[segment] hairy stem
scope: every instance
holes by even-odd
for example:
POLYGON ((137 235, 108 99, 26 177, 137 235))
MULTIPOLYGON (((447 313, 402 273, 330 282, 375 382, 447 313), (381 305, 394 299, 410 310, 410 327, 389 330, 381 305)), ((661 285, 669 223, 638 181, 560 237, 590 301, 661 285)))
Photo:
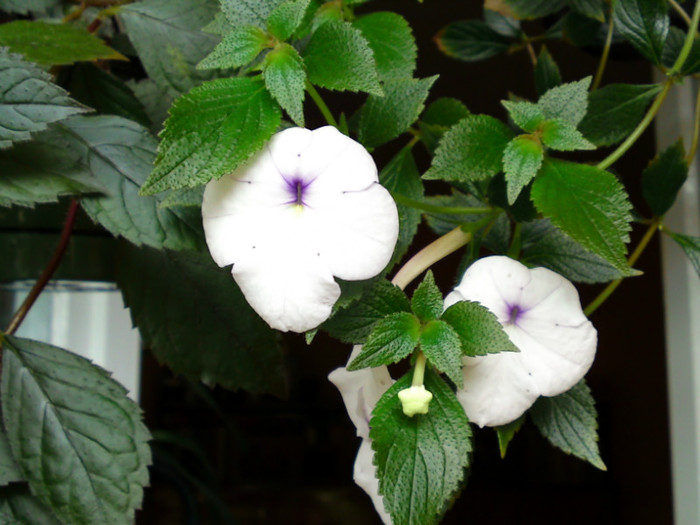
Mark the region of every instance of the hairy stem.
POLYGON ((591 86, 591 91, 596 90, 600 84, 606 67, 611 47, 614 30, 614 25, 612 16, 609 16, 609 27, 605 43, 596 74, 593 82, 591 86))
POLYGON ((331 112, 319 93, 311 83, 308 80, 306 83, 306 90, 309 94, 311 98, 319 109, 324 117, 328 124, 333 126, 337 128, 338 124, 331 112))
POLYGON ((697 32, 700 19, 700 2, 696 2, 694 7, 693 14, 685 41, 680 53, 671 69, 668 71, 668 75, 672 76, 680 72, 688 57, 692 48, 697 32))
POLYGON ((416 200, 409 198, 397 193, 392 193, 394 200, 399 204, 412 208, 432 213, 443 214, 448 214, 463 215, 474 214, 485 215, 493 212, 493 208, 479 207, 456 207, 435 205, 421 201, 416 200))

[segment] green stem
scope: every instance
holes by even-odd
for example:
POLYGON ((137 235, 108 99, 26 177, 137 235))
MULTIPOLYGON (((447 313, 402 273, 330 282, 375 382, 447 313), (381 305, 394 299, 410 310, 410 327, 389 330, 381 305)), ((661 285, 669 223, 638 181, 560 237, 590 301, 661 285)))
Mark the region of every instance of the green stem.
POLYGON ((392 193, 394 200, 399 204, 412 208, 432 213, 440 214, 461 215, 475 214, 484 215, 491 213, 493 210, 492 208, 476 207, 455 207, 435 205, 421 201, 416 200, 409 198, 397 193, 392 193))
POLYGON ((600 169, 606 169, 620 158, 636 141, 651 123, 656 115, 667 96, 674 82, 669 78, 665 83, 662 90, 656 98, 645 116, 635 129, 626 139, 623 143, 619 146, 607 157, 596 166, 600 169))
POLYGON ((522 223, 517 222, 514 229, 510 246, 507 255, 512 258, 517 260, 519 257, 521 249, 521 237, 522 223))
POLYGON ((689 27, 692 23, 690 16, 687 13, 675 0, 668 0, 668 2, 672 7, 683 19, 689 27))
POLYGON ((337 128, 338 124, 328 107, 318 92, 312 84, 308 80, 306 83, 306 90, 309 94, 312 99, 321 112, 328 124, 329 124, 337 128))
POLYGON ((700 137, 700 88, 697 93, 695 106, 694 127, 693 131, 693 135, 690 147, 686 157, 688 164, 692 163, 695 157, 697 150, 700 137))
POLYGON ((680 72, 685 62, 689 55, 693 45, 698 28, 698 24, 700 20, 700 2, 696 2, 694 8, 692 17, 683 47, 672 68, 668 71, 668 75, 672 76, 680 72))
POLYGON ((606 67, 612 42, 614 24, 612 16, 609 16, 609 26, 605 44, 594 80, 591 87, 591 91, 595 90, 599 87, 604 71, 606 67))
POLYGON ((418 351, 417 354, 414 368, 414 372, 412 380, 412 387, 421 386, 424 384, 424 376, 427 359, 422 351, 418 351))

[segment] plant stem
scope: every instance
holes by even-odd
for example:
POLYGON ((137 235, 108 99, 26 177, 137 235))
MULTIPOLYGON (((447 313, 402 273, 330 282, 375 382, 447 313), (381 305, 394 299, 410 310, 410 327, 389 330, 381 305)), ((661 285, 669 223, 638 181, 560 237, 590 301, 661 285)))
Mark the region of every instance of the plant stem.
POLYGON ((427 359, 422 351, 418 351, 416 357, 413 376, 412 381, 412 386, 422 386, 424 383, 424 376, 427 359))
POLYGON ((688 164, 691 164, 694 160, 700 138, 700 89, 698 89, 695 106, 694 127, 693 131, 693 135, 690 147, 686 157, 688 164))
POLYGON ((632 146, 653 120, 667 96, 674 82, 672 79, 668 79, 665 83, 662 90, 656 98, 647 113, 631 134, 607 157, 596 166, 600 169, 606 169, 615 162, 632 146))
POLYGON ((533 67, 537 65, 537 63, 538 59, 533 46, 532 45, 530 41, 526 41, 525 46, 529 56, 531 62, 533 67))
MULTIPOLYGON (((661 218, 655 218, 651 223, 637 247, 627 260, 631 268, 636 262, 646 248, 656 232, 660 227, 661 218)), ((584 314, 589 317, 598 307, 602 305, 621 283, 623 279, 616 279, 608 284, 604 290, 584 309, 584 314)))
POLYGON ((671 69, 668 71, 668 75, 672 76, 680 72, 684 64, 690 53, 696 36, 700 19, 700 2, 696 2, 693 11, 692 19, 689 25, 689 30, 680 53, 671 69))
POLYGON ((609 26, 605 44, 603 50, 595 77, 591 87, 591 91, 595 90, 599 87, 604 71, 606 67, 612 42, 612 39, 614 31, 614 25, 612 16, 609 16, 609 26))
POLYGON ((81 17, 83 13, 87 7, 87 1, 82 1, 79 6, 78 6, 72 11, 63 17, 61 21, 63 24, 68 23, 81 17))
POLYGON ((483 215, 491 213, 494 209, 482 207, 455 207, 435 205, 421 201, 416 200, 409 198, 397 193, 392 193, 394 200, 399 204, 412 208, 432 213, 443 214, 465 215, 470 214, 476 214, 483 215))
POLYGON ((78 201, 74 199, 71 202, 66 219, 64 223, 58 245, 51 259, 34 285, 26 298, 13 317, 5 332, 10 335, 14 334, 41 293, 55 272, 60 263, 67 248, 71 235, 77 212, 79 206, 78 201))
POLYGON ((306 83, 306 90, 309 94, 312 99, 321 112, 328 124, 329 124, 337 128, 338 126, 337 122, 326 104, 323 100, 321 96, 312 84, 308 80, 306 83))
POLYGON ((681 16, 688 26, 690 26, 692 22, 690 17, 684 9, 674 0, 668 0, 668 2, 677 13, 681 16))

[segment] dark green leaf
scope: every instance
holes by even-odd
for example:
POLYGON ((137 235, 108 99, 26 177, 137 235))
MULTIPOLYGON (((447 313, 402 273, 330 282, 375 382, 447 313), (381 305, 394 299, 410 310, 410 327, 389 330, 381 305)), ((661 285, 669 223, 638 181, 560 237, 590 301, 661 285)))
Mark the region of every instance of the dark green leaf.
POLYGON ((428 359, 431 364, 435 366, 438 370, 446 374, 458 388, 463 387, 462 362, 462 352, 461 339, 455 330, 446 322, 439 320, 433 320, 423 327, 420 337, 420 348, 428 359))
POLYGON ((470 115, 470 112, 463 102, 455 98, 441 97, 430 104, 426 109, 420 119, 426 123, 448 128, 454 125, 462 119, 470 115))
POLYGON ((545 122, 541 128, 541 140, 549 148, 560 151, 589 150, 596 149, 596 146, 584 138, 580 131, 573 125, 569 122, 561 119, 553 119, 545 122))
POLYGON ((151 194, 166 190, 197 186, 235 170, 261 148, 278 127, 282 113, 259 78, 237 77, 208 82, 176 100, 170 111, 158 150, 155 167, 142 189, 142 193, 151 194))
POLYGON ((513 40, 495 31, 484 22, 477 20, 466 20, 452 23, 439 32, 435 39, 440 49, 447 55, 460 60, 470 62, 483 60, 504 52, 513 44, 513 40))
POLYGON ((368 147, 376 147, 397 137, 407 130, 418 117, 422 111, 430 89, 438 76, 434 76, 424 79, 408 79, 385 81, 384 86, 384 96, 371 95, 360 111, 358 138, 361 143, 368 147))
POLYGON ((655 157, 644 171, 642 177, 642 188, 644 197, 655 216, 662 216, 668 211, 675 201, 678 192, 688 177, 688 163, 685 157, 685 152, 682 139, 679 140, 655 157))
MULTIPOLYGON (((508 211, 516 221, 522 223, 532 221, 537 217, 538 213, 530 197, 532 184, 525 186, 514 203, 510 204, 507 197, 507 183, 504 174, 498 174, 490 180, 488 188, 488 200, 490 204, 508 211)), ((499 250, 502 254, 507 250, 509 245, 507 243, 504 249, 499 250)), ((510 234, 509 228, 506 232, 510 234)))
POLYGON ((432 271, 428 270, 423 281, 419 285, 414 292, 411 302, 412 310, 421 321, 426 322, 439 318, 443 310, 443 296, 436 284, 434 278, 432 271))
POLYGON ((305 93, 306 74, 303 61, 296 50, 288 44, 282 44, 266 55, 263 65, 263 76, 267 89, 297 125, 304 127, 303 104, 305 93))
POLYGON ((547 120, 554 119, 561 119, 577 127, 586 114, 588 106, 588 91, 591 81, 590 76, 578 81, 560 85, 547 91, 538 101, 538 105, 542 111, 547 120))
POLYGON ((234 29, 234 26, 228 21, 223 12, 219 11, 215 15, 212 21, 205 25, 201 30, 202 32, 223 37, 234 29))
POLYGON ((433 395, 428 414, 409 417, 403 413, 398 391, 410 387, 412 374, 407 374, 393 385, 383 396, 375 407, 370 424, 370 436, 375 454, 374 460, 379 481, 379 491, 384 497, 384 504, 391 517, 394 525, 433 525, 437 523, 459 488, 469 463, 471 448, 471 431, 464 410, 447 384, 428 368, 425 377, 425 386, 433 395))
POLYGON ((505 458, 508 446, 525 421, 527 416, 524 415, 514 421, 505 425, 495 428, 497 434, 501 458, 505 458))
POLYGON ((253 312, 227 270, 219 270, 208 257, 192 253, 158 251, 148 248, 137 249, 123 244, 117 266, 117 280, 134 322, 159 361, 165 363, 175 372, 194 380, 200 380, 212 387, 217 384, 229 389, 241 388, 253 392, 270 392, 280 395, 285 392, 282 358, 275 333, 253 312))
POLYGON ((291 37, 294 32, 302 22, 305 16, 310 0, 288 0, 276 7, 270 14, 267 20, 267 27, 269 32, 277 38, 282 41, 286 40, 291 37))
POLYGON ((557 12, 567 5, 565 0, 505 0, 505 3, 518 18, 525 18, 529 19, 542 17, 557 12))
POLYGON ((399 361, 410 355, 419 342, 421 327, 419 320, 412 314, 407 312, 397 312, 388 315, 376 323, 363 346, 361 351, 346 368, 350 371, 365 368, 391 364, 399 361))
POLYGON ((514 203, 525 186, 527 186, 536 175, 541 166, 544 156, 544 152, 541 144, 536 137, 529 135, 520 135, 509 142, 505 149, 503 157, 503 165, 507 186, 507 198, 510 205, 514 203))
POLYGON ((611 84, 590 93, 588 112, 580 124, 579 129, 588 140, 598 146, 607 146, 612 145, 626 138, 634 129, 642 118, 650 102, 662 89, 662 85, 645 85, 611 84))
POLYGON ((337 21, 331 21, 324 24, 313 33, 304 52, 303 58, 307 68, 308 78, 313 84, 333 90, 362 91, 380 96, 383 92, 379 82, 377 68, 373 52, 368 41, 360 30, 348 23, 337 21))
POLYGON ((220 43, 215 47, 213 51, 197 64, 197 69, 236 68, 242 66, 246 65, 255 59, 270 43, 270 37, 261 29, 254 26, 247 26, 235 29, 226 35, 220 43))
POLYGON ((505 100, 501 103, 508 110, 509 116, 517 126, 528 133, 532 133, 538 130, 544 121, 545 117, 540 107, 536 104, 529 102, 518 102, 505 100))
POLYGON ((553 58, 545 46, 542 46, 534 71, 535 86, 538 94, 542 95, 547 91, 555 87, 559 86, 562 82, 561 74, 557 65, 553 58))
POLYGON ((512 17, 497 12, 485 7, 483 14, 484 20, 489 27, 498 33, 506 37, 517 38, 522 34, 520 21, 512 17))
POLYGON ((155 133, 159 133, 162 129, 173 101, 173 98, 167 88, 160 86, 151 79, 144 79, 137 82, 130 80, 127 84, 133 91, 135 96, 142 104, 149 118, 150 124, 149 129, 155 133))
POLYGON ((67 118, 71 115, 88 111, 88 109, 69 97, 68 93, 51 81, 51 76, 30 62, 26 62, 18 55, 10 54, 0 47, 0 149, 8 148, 16 142, 29 140, 32 132, 46 129, 47 124, 67 118))
POLYGON ((512 343, 495 315, 489 310, 478 303, 469 301, 459 301, 448 308, 440 318, 454 328, 461 340, 463 354, 470 357, 479 356, 507 351, 518 352, 517 347, 512 343))
POLYGON ((87 525, 102 523, 130 525, 133 521, 135 509, 140 506, 151 460, 148 431, 141 421, 141 410, 128 396, 126 390, 105 371, 81 357, 59 348, 30 340, 4 336, 2 383, 2 413, 8 439, 14 455, 36 496, 51 507, 61 520, 73 524, 87 525))
POLYGON ((613 5, 613 18, 616 30, 624 36, 641 54, 655 64, 661 64, 663 50, 670 23, 668 13, 668 3, 664 0, 614 0, 613 5))
POLYGON ((585 460, 601 470, 607 470, 598 450, 597 419, 597 413, 595 407, 595 402, 586 383, 584 379, 567 392, 554 397, 540 397, 529 412, 533 421, 544 437, 548 439, 551 444, 565 452, 585 460))
POLYGON ((229 23, 235 27, 239 27, 253 25, 264 28, 266 21, 275 8, 281 4, 284 0, 220 0, 221 5, 221 9, 229 23))
POLYGON ((12 483, 25 481, 25 478, 15 460, 12 453, 6 434, 0 428, 0 487, 12 483))
POLYGON ((484 115, 470 115, 451 128, 442 138, 435 154, 431 167, 424 176, 425 179, 439 179, 455 181, 473 181, 486 179, 501 171, 503 152, 507 144, 513 137, 512 131, 500 121, 492 117, 484 115))
POLYGON ((13 13, 26 14, 31 11, 44 11, 59 4, 61 0, 0 0, 0 10, 13 13))
POLYGON ((602 257, 627 275, 631 273, 625 257, 631 218, 631 206, 623 185, 610 173, 589 165, 579 164, 553 159, 546 159, 532 189, 532 198, 538 210, 545 216, 550 218, 552 222, 585 248, 602 257))
POLYGON ((568 5, 575 11, 583 15, 598 21, 602 23, 605 22, 606 5, 604 0, 566 0, 568 5))
MULTIPOLYGON (((675 62, 680 53, 686 38, 685 32, 676 27, 670 27, 668 36, 665 43, 663 51, 662 60, 663 65, 670 68, 675 62)), ((680 73, 684 75, 694 74, 700 72, 700 42, 696 38, 693 43, 689 54, 681 69, 680 73)))
MULTIPOLYGON (((598 50, 603 48, 605 44, 609 30, 609 23, 603 23, 580 14, 576 12, 569 12, 563 19, 563 36, 576 47, 597 49, 598 50)), ((613 35, 613 43, 625 40, 620 36, 616 37, 616 32, 613 35)))
POLYGON ((50 509, 35 497, 31 493, 29 489, 26 485, 15 484, 7 487, 0 487, 0 523, 7 525, 63 525, 53 514, 50 509))
POLYGON ((389 12, 377 12, 359 17, 351 24, 362 32, 374 54, 378 76, 380 80, 411 78, 416 66, 417 47, 410 27, 407 21, 397 13, 389 12))
POLYGON ((692 264, 699 277, 700 277, 700 237, 689 236, 676 233, 669 233, 670 237, 679 244, 692 264))

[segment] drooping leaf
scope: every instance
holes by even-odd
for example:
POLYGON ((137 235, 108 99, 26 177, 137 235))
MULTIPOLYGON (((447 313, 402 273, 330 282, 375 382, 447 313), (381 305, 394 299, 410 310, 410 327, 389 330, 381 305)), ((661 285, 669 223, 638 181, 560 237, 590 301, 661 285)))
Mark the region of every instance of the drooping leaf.
POLYGON ((0 9, 9 13, 13 13, 26 14, 32 11, 44 11, 60 3, 60 0, 0 0, 0 9))
POLYGON ((275 8, 283 2, 283 0, 220 0, 221 9, 229 23, 235 27, 239 27, 253 25, 264 28, 266 21, 275 8))
POLYGON ((22 482, 26 480, 15 460, 12 454, 9 442, 5 433, 0 428, 0 487, 13 483, 22 482))
POLYGON ((389 81, 384 82, 384 96, 371 95, 360 111, 358 138, 361 143, 368 147, 376 147, 397 137, 408 129, 418 117, 422 111, 430 89, 438 76, 434 76, 424 79, 408 79, 389 81))
POLYGON ((478 303, 469 301, 461 301, 451 306, 443 313, 441 320, 449 324, 454 329, 461 339, 463 355, 472 357, 507 351, 518 352, 517 347, 511 342, 497 318, 492 312, 478 303))
POLYGON ((255 59, 269 44, 270 40, 267 34, 260 28, 253 26, 245 26, 229 32, 210 54, 197 64, 197 69, 203 70, 220 68, 224 69, 229 68, 236 68, 247 64, 255 59))
POLYGON ((279 47, 268 53, 263 64, 263 76, 267 89, 297 125, 304 127, 303 103, 305 95, 305 88, 306 74, 303 61, 296 50, 288 44, 281 44, 279 47))
POLYGON ((310 0, 287 0, 275 8, 270 14, 267 19, 267 27, 269 32, 277 38, 282 41, 289 39, 304 19, 310 0))
POLYGON ((446 374, 455 385, 459 388, 463 387, 464 382, 462 372, 462 352, 461 339, 455 330, 447 322, 440 320, 432 320, 425 325, 422 330, 420 336, 420 347, 430 363, 440 371, 446 374))
POLYGON ((597 413, 595 407, 595 402, 586 383, 582 380, 568 392, 554 397, 540 397, 529 411, 532 420, 544 437, 548 439, 552 445, 559 448, 566 453, 584 459, 600 470, 607 470, 598 450, 597 419, 597 413))
POLYGON ((377 467, 380 494, 384 496, 384 504, 391 517, 394 525, 409 525, 418 523, 428 525, 436 524, 459 489, 465 470, 469 465, 471 446, 471 431, 464 410, 447 384, 428 368, 425 377, 425 386, 433 395, 428 414, 407 417, 403 412, 397 392, 411 385, 411 373, 406 375, 395 383, 376 404, 370 424, 370 436, 375 453, 374 462, 377 467))
POLYGON ((606 6, 604 0, 566 0, 568 5, 575 11, 583 15, 598 21, 601 22, 605 22, 605 18, 606 6))
POLYGON ((626 250, 625 243, 629 241, 630 215, 631 205, 623 186, 612 174, 589 165, 579 164, 550 158, 545 160, 539 174, 534 183, 531 195, 537 209, 555 225, 561 229, 584 247, 602 257, 627 275, 630 271, 625 256, 626 250))
POLYGON ((428 270, 423 281, 419 285, 414 292, 411 301, 411 307, 413 311, 420 320, 424 322, 435 320, 440 317, 443 309, 443 296, 436 284, 434 278, 432 271, 428 270))
POLYGON ((416 67, 417 46, 408 22, 399 14, 391 12, 377 12, 359 17, 352 22, 353 26, 361 31, 374 54, 378 76, 380 80, 385 80, 411 78, 416 67))
POLYGON ((541 129, 541 141, 548 147, 554 150, 561 151, 589 150, 596 149, 596 146, 584 138, 581 132, 573 125, 569 122, 561 119, 551 119, 542 124, 541 129))
POLYGON ((135 509, 140 506, 151 460, 148 431, 142 422, 140 408, 126 396, 126 390, 105 371, 83 358, 67 351, 44 343, 4 335, 2 383, 2 413, 8 439, 14 455, 36 496, 51 508, 62 521, 83 525, 102 523, 130 525, 133 521, 135 509))
POLYGON ((31 133, 45 129, 49 123, 64 119, 72 115, 90 110, 69 97, 68 93, 51 81, 51 76, 32 63, 24 60, 18 55, 11 54, 0 47, 0 149, 9 148, 13 143, 30 139, 31 133))
POLYGON ((578 126, 587 111, 588 105, 588 91, 591 81, 590 76, 578 81, 559 85, 549 90, 542 95, 538 101, 538 105, 542 111, 547 120, 554 119, 560 119, 570 123, 574 126, 578 126))
POLYGON ((176 100, 170 111, 170 116, 166 122, 153 171, 141 190, 143 194, 152 194, 166 190, 197 186, 234 170, 257 152, 276 130, 281 120, 281 111, 259 78, 235 77, 208 82, 176 100))
POLYGON ((543 95, 548 90, 558 86, 562 83, 561 74, 557 65, 553 58, 545 46, 542 46, 534 71, 534 77, 536 90, 539 95, 543 95))
POLYGON ((672 239, 678 243, 683 250, 690 261, 699 277, 700 277, 700 237, 679 234, 677 233, 669 233, 672 239))
POLYGON ((27 485, 23 484, 15 484, 5 487, 0 487, 0 523, 8 525, 63 525, 54 515, 48 507, 42 503, 39 499, 32 495, 27 485))
POLYGON ((655 64, 661 64, 663 50, 670 23, 668 13, 669 6, 665 0, 614 0, 613 5, 613 18, 615 29, 625 37, 641 54, 655 64))
POLYGON ((524 415, 514 421, 505 425, 495 428, 497 434, 501 458, 505 458, 508 446, 522 426, 526 419, 526 415, 524 415))
POLYGON ((468 62, 481 61, 507 51, 514 42, 512 38, 507 37, 496 31, 483 21, 477 20, 468 20, 451 23, 439 32, 435 39, 442 52, 451 57, 468 62))
POLYGON ((542 17, 556 12, 562 9, 566 4, 566 0, 504 0, 506 5, 508 6, 513 14, 519 18, 529 19, 542 17))
POLYGON ((544 157, 544 153, 542 145, 536 137, 529 135, 520 135, 509 142, 504 151, 503 158, 503 165, 507 186, 507 195, 508 203, 512 205, 516 200, 525 186, 535 177, 541 166, 544 157))
POLYGON ((685 182, 688 175, 688 164, 685 155, 682 138, 675 143, 670 146, 654 158, 642 174, 642 188, 644 197, 655 216, 662 216, 668 211, 675 201, 678 192, 685 182))
POLYGON ((193 253, 158 251, 148 248, 137 249, 123 244, 117 266, 117 281, 135 324, 159 361, 168 365, 174 372, 194 380, 200 380, 211 386, 217 385, 234 390, 240 388, 253 392, 269 392, 281 395, 285 390, 285 381, 282 368, 282 357, 275 334, 250 308, 227 270, 219 270, 208 257, 193 253))
POLYGON ((645 85, 611 84, 590 93, 589 98, 588 112, 580 124, 579 129, 587 140, 598 146, 607 146, 612 145, 622 140, 632 132, 642 118, 646 109, 651 101, 662 89, 662 85, 645 85))
POLYGON ((388 315, 376 323, 359 353, 347 366, 348 370, 358 370, 365 368, 391 364, 399 361, 410 355, 419 342, 421 329, 420 321, 412 314, 407 312, 397 312, 388 315))

